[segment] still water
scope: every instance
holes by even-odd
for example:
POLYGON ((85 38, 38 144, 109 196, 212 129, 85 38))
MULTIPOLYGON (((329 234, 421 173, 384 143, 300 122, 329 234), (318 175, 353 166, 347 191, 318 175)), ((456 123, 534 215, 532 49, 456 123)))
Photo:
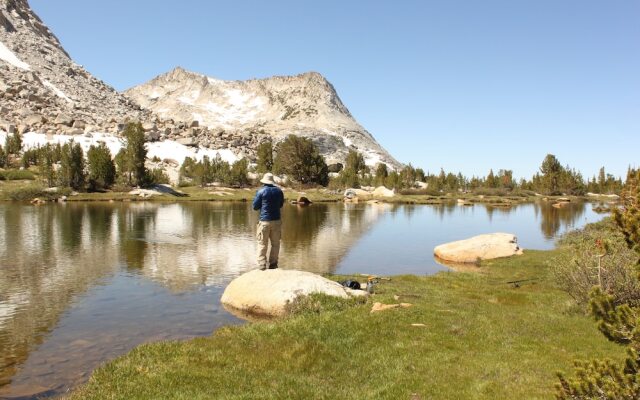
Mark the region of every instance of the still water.
MULTIPOLYGON (((142 203, 123 203, 54 204, 38 207, 6 203, 0 205, 0 398, 32 398, 58 395, 86 381, 94 368, 142 343, 160 340, 184 339, 211 334, 218 326, 242 323, 222 308, 219 299, 226 284, 239 274, 254 268, 256 247, 253 235, 258 216, 247 203, 219 203, 207 202, 164 204, 142 203)), ((552 249, 556 237, 566 231, 600 219, 587 202, 556 209, 545 203, 534 203, 504 209, 480 205, 468 207, 453 204, 443 206, 315 204, 305 208, 285 204, 280 267, 287 269, 300 269, 319 273, 416 274, 425 275, 447 270, 433 260, 433 248, 439 244, 488 232, 510 232, 518 236, 521 247, 532 249, 552 249)))

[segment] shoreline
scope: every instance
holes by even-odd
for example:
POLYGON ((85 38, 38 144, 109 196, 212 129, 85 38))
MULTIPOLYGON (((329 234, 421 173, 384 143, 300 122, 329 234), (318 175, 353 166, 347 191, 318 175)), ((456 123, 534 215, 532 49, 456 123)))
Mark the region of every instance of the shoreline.
MULTIPOLYGON (((234 398, 381 398, 431 398, 453 399, 472 396, 479 399, 502 398, 543 398, 552 396, 556 370, 571 371, 574 358, 605 357, 621 359, 625 352, 602 337, 589 317, 568 305, 568 295, 555 288, 544 262, 562 250, 557 248, 549 251, 526 250, 524 255, 482 262, 478 272, 442 272, 430 276, 400 275, 379 284, 375 295, 364 303, 312 296, 294 306, 295 313, 279 319, 220 328, 209 336, 183 341, 167 341, 144 344, 95 370, 88 383, 71 392, 69 399, 199 397, 234 398), (370 312, 373 301, 388 304, 404 302, 413 304, 409 308, 388 310, 374 314, 370 312), (516 280, 527 282, 517 287, 508 283, 516 280)), ((331 280, 352 277, 328 275, 331 280)))
MULTIPOLYGON (((481 204, 498 208, 507 208, 521 204, 543 201, 553 204, 558 203, 584 202, 593 203, 615 203, 616 199, 608 195, 596 196, 548 196, 538 195, 520 196, 511 194, 503 195, 478 195, 470 193, 456 195, 449 193, 438 195, 416 194, 398 194, 392 197, 378 197, 371 195, 363 196, 356 201, 346 200, 342 194, 337 194, 326 189, 300 189, 284 188, 285 200, 290 203, 295 201, 301 196, 307 197, 312 203, 333 203, 342 202, 354 204, 370 203, 432 205, 448 205, 471 206, 475 204, 481 204)), ((184 196, 165 193, 139 195, 126 192, 89 192, 75 193, 66 197, 65 202, 136 202, 140 201, 163 202, 167 203, 200 201, 215 202, 244 202, 251 201, 258 187, 244 188, 227 188, 209 187, 205 188, 193 187, 176 188, 176 193, 184 194, 184 196)), ((13 200, 9 197, 12 192, 34 186, 31 181, 0 181, 0 203, 27 203, 33 199, 13 200)), ((55 202, 63 193, 49 192, 50 198, 42 201, 46 203, 55 202)))

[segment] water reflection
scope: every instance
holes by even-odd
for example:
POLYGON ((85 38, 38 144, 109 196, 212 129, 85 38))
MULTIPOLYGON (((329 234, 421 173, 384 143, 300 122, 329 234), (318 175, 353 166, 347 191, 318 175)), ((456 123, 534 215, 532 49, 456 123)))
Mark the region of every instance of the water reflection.
MULTIPOLYGON (((126 281, 133 278, 119 275, 122 271, 148 279, 167 289, 167 294, 156 288, 148 290, 154 294, 153 305, 146 313, 156 314, 164 298, 189 292, 190 299, 199 287, 221 287, 232 278, 254 267, 256 246, 253 236, 258 217, 245 203, 223 204, 202 202, 188 205, 145 203, 119 204, 71 204, 31 207, 9 204, 0 206, 1 216, 0 259, 2 267, 0 282, 0 368, 0 396, 16 390, 16 383, 28 382, 36 375, 37 380, 64 380, 60 373, 77 376, 100 361, 100 356, 119 354, 147 339, 150 331, 147 325, 141 332, 128 330, 119 341, 113 338, 117 323, 107 335, 104 326, 118 320, 121 326, 133 313, 139 321, 153 322, 136 312, 133 304, 121 304, 121 314, 112 315, 109 322, 94 317, 93 326, 81 329, 84 336, 75 339, 75 347, 98 346, 93 358, 78 355, 83 361, 71 369, 67 366, 54 372, 55 357, 43 362, 43 355, 52 351, 52 328, 64 321, 72 304, 96 300, 92 288, 105 284, 111 291, 115 285, 113 277, 126 281), (14 384, 6 388, 13 376, 14 384)), ((283 268, 300 268, 318 272, 330 272, 362 233, 368 229, 380 213, 381 207, 338 207, 318 204, 311 210, 287 206, 283 212, 284 226, 282 252, 287 255, 281 264, 283 268)), ((182 328, 191 322, 184 318, 164 318, 160 332, 165 331, 172 321, 182 328)), ((65 355, 71 350, 61 344, 69 343, 68 334, 53 348, 65 355)), ((220 293, 215 289, 205 302, 215 304, 220 293)), ((198 334, 209 333, 215 327, 209 316, 206 320, 209 327, 198 334)), ((192 332, 188 329, 182 334, 176 332, 172 337, 188 337, 192 332)), ((185 315, 192 304, 187 301, 185 315)))
POLYGON ((580 219, 584 217, 588 204, 584 202, 580 202, 568 204, 560 208, 553 207, 551 202, 546 201, 534 204, 536 214, 541 216, 540 221, 540 227, 543 234, 546 238, 553 238, 564 228, 572 229, 580 219))
MULTIPOLYGON (((176 339, 208 334, 219 326, 237 321, 218 306, 221 290, 230 279, 254 267, 256 247, 254 235, 257 216, 248 203, 215 203, 167 204, 141 203, 60 204, 37 207, 0 203, 0 397, 11 395, 57 394, 84 381, 95 366, 149 340, 176 339)), ((551 246, 552 237, 566 229, 600 217, 580 203, 557 209, 545 203, 524 205, 506 209, 482 206, 462 207, 454 203, 440 206, 404 206, 381 204, 318 204, 305 208, 287 205, 283 210, 282 267, 318 272, 395 274, 406 273, 431 273, 444 269, 433 261, 432 250, 435 245, 490 231, 515 232, 524 248, 543 248, 551 246)))

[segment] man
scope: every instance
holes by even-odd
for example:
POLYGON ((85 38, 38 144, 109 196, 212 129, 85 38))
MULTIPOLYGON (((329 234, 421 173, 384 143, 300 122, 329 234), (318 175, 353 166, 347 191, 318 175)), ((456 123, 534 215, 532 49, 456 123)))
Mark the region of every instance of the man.
POLYGON ((267 172, 260 181, 264 186, 258 190, 253 201, 253 210, 260 210, 260 219, 257 229, 258 251, 258 266, 261 270, 278 268, 278 262, 281 233, 281 215, 280 210, 284 203, 284 195, 281 189, 275 186, 273 174, 267 172), (270 240, 271 248, 269 259, 266 258, 267 248, 270 240))

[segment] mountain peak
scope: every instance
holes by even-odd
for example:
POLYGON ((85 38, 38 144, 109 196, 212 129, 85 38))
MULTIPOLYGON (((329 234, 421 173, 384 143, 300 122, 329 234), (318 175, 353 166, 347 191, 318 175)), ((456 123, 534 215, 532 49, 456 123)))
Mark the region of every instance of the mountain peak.
POLYGON ((344 162, 349 149, 355 149, 363 153, 370 165, 383 161, 395 169, 400 166, 353 117, 341 101, 335 89, 323 75, 313 71, 291 76, 280 76, 242 81, 228 81, 215 79, 177 67, 167 73, 159 76, 144 84, 127 90, 125 94, 142 106, 155 112, 162 118, 185 121, 197 120, 198 124, 214 132, 234 132, 242 136, 260 132, 265 135, 264 139, 280 141, 290 134, 309 137, 316 142, 329 162, 344 162))

